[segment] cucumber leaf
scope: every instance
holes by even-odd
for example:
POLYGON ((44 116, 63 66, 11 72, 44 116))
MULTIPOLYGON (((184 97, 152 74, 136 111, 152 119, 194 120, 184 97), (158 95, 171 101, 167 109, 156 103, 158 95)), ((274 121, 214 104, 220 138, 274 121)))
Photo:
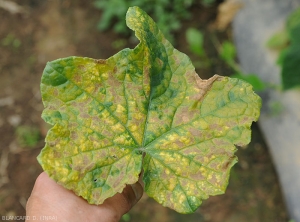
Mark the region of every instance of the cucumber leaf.
POLYGON ((206 81, 199 78, 189 58, 174 48, 165 38, 152 19, 143 11, 137 7, 130 7, 127 13, 126 20, 128 27, 134 30, 140 42, 134 49, 125 49, 106 60, 99 60, 77 57, 70 57, 49 62, 44 71, 41 82, 41 92, 45 109, 41 117, 53 126, 47 134, 45 146, 38 157, 38 161, 49 175, 60 184, 86 199, 90 204, 101 204, 106 199, 122 191, 126 184, 132 184, 137 181, 142 170, 146 193, 163 205, 182 213, 190 213, 195 211, 204 199, 211 195, 223 194, 228 183, 230 168, 236 163, 237 159, 234 154, 236 149, 234 145, 244 145, 250 142, 251 134, 250 127, 252 122, 258 119, 262 100, 253 92, 251 85, 241 80, 218 76, 217 75, 206 81))

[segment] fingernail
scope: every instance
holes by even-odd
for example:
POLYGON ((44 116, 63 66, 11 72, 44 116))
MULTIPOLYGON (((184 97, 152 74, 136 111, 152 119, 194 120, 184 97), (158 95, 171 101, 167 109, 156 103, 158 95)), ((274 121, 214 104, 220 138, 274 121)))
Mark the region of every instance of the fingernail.
POLYGON ((131 186, 137 200, 138 200, 142 197, 143 193, 143 190, 140 184, 136 183, 135 184, 131 184, 131 186))

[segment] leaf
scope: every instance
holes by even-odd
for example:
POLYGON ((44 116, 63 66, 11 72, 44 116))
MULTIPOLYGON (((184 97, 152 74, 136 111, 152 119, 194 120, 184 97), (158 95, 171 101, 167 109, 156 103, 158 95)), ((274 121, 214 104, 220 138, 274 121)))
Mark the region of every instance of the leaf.
POLYGON ((46 138, 46 145, 37 158, 45 171, 56 181, 86 199, 91 204, 101 204, 105 199, 122 191, 126 184, 136 183, 143 167, 146 193, 162 204, 182 213, 191 213, 210 195, 223 194, 228 183, 229 170, 236 161, 234 144, 241 145, 249 143, 251 135, 250 124, 258 119, 261 100, 252 90, 252 86, 242 81, 226 77, 216 76, 208 80, 201 80, 196 73, 190 59, 184 54, 176 50, 164 37, 152 19, 138 7, 133 7, 128 10, 126 18, 127 25, 134 31, 141 43, 134 49, 125 49, 106 60, 72 57, 56 60, 48 63, 42 76, 41 89, 45 109, 42 116, 45 121, 53 125, 46 138))
POLYGON ((277 59, 276 62, 277 65, 282 66, 286 53, 289 51, 289 47, 282 49, 279 54, 277 59))
POLYGON ((216 0, 202 0, 201 3, 203 5, 206 7, 208 7, 212 5, 215 1, 216 0))
POLYGON ((234 44, 228 41, 226 41, 222 44, 221 51, 220 55, 222 59, 228 63, 230 63, 235 60, 236 54, 236 49, 234 44))
POLYGON ((290 15, 289 16, 287 20, 287 30, 292 43, 295 44, 295 43, 300 44, 300 7, 299 7, 290 15))
MULTIPOLYGON (((285 38, 290 41, 289 45, 281 50, 279 56, 277 60, 277 64, 281 66, 281 74, 283 90, 286 90, 297 87, 299 88, 300 84, 300 8, 298 8, 288 17, 286 25, 286 34, 285 38)), ((272 40, 271 38, 269 42, 272 40)))
POLYGON ((267 47, 271 48, 272 49, 283 49, 288 46, 289 40, 289 36, 286 30, 284 30, 275 34, 269 39, 267 43, 267 47))
POLYGON ((281 73, 283 89, 285 90, 300 86, 300 44, 292 44, 292 45, 288 47, 284 52, 283 50, 283 54, 281 57, 281 64, 282 68, 281 73))
POLYGON ((197 55, 201 57, 202 56, 203 56, 205 52, 203 47, 204 39, 202 32, 194 28, 189 28, 186 32, 186 38, 187 42, 189 45, 191 51, 197 55))

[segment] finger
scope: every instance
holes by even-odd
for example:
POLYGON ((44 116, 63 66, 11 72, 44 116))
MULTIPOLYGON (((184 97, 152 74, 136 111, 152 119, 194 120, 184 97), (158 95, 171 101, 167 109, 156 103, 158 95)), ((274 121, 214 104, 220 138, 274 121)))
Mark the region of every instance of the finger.
POLYGON ((71 191, 66 189, 58 184, 53 180, 43 171, 38 177, 35 183, 34 187, 26 205, 26 212, 28 216, 51 215, 63 215, 66 217, 73 213, 67 209, 74 209, 74 205, 84 205, 85 201, 81 198, 77 196, 71 191))

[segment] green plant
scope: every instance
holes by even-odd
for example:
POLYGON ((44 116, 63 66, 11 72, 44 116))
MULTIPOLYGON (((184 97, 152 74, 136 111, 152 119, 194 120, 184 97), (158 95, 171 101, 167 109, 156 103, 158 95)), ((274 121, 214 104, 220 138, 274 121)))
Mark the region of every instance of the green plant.
POLYGON ((36 146, 38 142, 40 137, 40 133, 38 129, 34 127, 30 126, 19 126, 18 128, 17 126, 16 132, 17 140, 20 145, 26 147, 32 147, 36 146))
POLYGON ((251 84, 253 87, 255 91, 260 91, 264 90, 267 86, 267 84, 262 81, 256 74, 245 74, 240 67, 235 61, 236 55, 236 49, 233 43, 229 42, 230 41, 225 41, 221 46, 220 53, 220 57, 232 68, 235 73, 236 74, 231 75, 231 77, 241 79, 251 84))
POLYGON ((53 126, 47 134, 45 146, 38 157, 38 161, 46 172, 55 180, 68 189, 72 190, 92 204, 100 204, 106 199, 122 191, 126 184, 132 184, 137 181, 142 170, 146 193, 162 204, 182 213, 193 213, 208 196, 224 193, 228 183, 230 169, 237 161, 234 144, 243 145, 249 143, 251 136, 250 124, 258 119, 262 100, 252 91, 252 86, 244 81, 227 77, 215 76, 205 81, 198 77, 189 58, 174 48, 165 38, 152 19, 143 11, 137 7, 132 7, 127 11, 126 20, 128 27, 134 30, 140 42, 134 49, 124 49, 106 60, 99 60, 77 57, 70 57, 49 62, 44 70, 41 83, 41 94, 45 108, 42 115, 43 119, 53 126))
POLYGON ((194 28, 188 28, 186 32, 186 39, 190 49, 190 51, 199 57, 199 61, 194 61, 195 67, 198 68, 202 67, 206 67, 210 66, 210 62, 205 52, 204 45, 204 36, 201 31, 198 30, 194 28))
POLYGON ((203 0, 201 1, 204 6, 211 6, 214 2, 215 4, 215 0, 203 0))
POLYGON ((2 39, 1 44, 4 46, 12 46, 12 47, 17 49, 18 48, 21 46, 21 41, 14 36, 13 34, 9 33, 6 37, 2 39))
MULTIPOLYGON (((188 19, 192 16, 189 10, 192 4, 198 2, 194 0, 131 0, 95 0, 94 4, 96 8, 101 9, 103 13, 101 19, 98 24, 98 28, 103 31, 113 25, 113 30, 118 33, 125 34, 129 34, 124 18, 128 7, 134 6, 138 6, 153 17, 157 22, 158 27, 162 30, 166 37, 169 41, 174 42, 174 38, 172 32, 178 30, 181 26, 181 21, 188 19), (115 24, 112 22, 116 20, 115 24)), ((211 5, 215 0, 202 0, 202 3, 207 6, 211 5)))
POLYGON ((204 41, 204 37, 202 33, 198 30, 194 28, 189 28, 188 30, 187 28, 186 35, 187 42, 189 45, 190 49, 192 52, 200 57, 204 56, 205 55, 205 51, 203 45, 204 41))
MULTIPOLYGON (((251 84, 255 91, 263 91, 267 87, 274 87, 265 83, 255 74, 245 74, 241 69, 238 64, 235 60, 236 56, 236 49, 233 43, 226 41, 221 44, 218 42, 215 36, 213 36, 212 39, 219 53, 220 58, 225 61, 228 66, 231 67, 235 74, 231 75, 231 77, 240 79, 245 81, 251 84)), ((212 65, 205 52, 204 45, 204 36, 201 31, 193 28, 189 28, 186 32, 186 39, 189 46, 191 52, 199 57, 199 61, 194 61, 195 67, 207 67, 212 65)), ((278 45, 275 40, 271 42, 278 45)))
POLYGON ((283 49, 287 47, 289 42, 289 36, 286 30, 284 30, 275 34, 269 39, 267 43, 267 47, 274 49, 279 50, 283 49))
POLYGON ((268 47, 273 49, 280 50, 280 54, 277 63, 281 66, 281 70, 282 88, 286 90, 296 87, 300 88, 300 8, 296 9, 288 18, 286 24, 286 29, 280 32, 273 35, 267 43, 268 47))
POLYGON ((103 11, 102 17, 99 23, 98 27, 100 30, 104 30, 108 28, 112 23, 113 19, 117 19, 117 20, 113 27, 114 31, 118 33, 127 34, 129 33, 124 19, 128 7, 133 6, 138 6, 144 9, 148 13, 152 15, 157 21, 159 27, 166 35, 169 40, 173 41, 172 31, 178 30, 181 26, 181 20, 189 18, 190 16, 188 9, 192 4, 194 0, 175 0, 171 1, 165 0, 131 0, 127 1, 123 0, 95 0, 95 6, 103 11))
MULTIPOLYGON (((251 84, 255 91, 261 91, 265 89, 266 85, 257 75, 253 74, 247 74, 243 73, 243 72, 239 66, 235 61, 236 55, 236 49, 233 43, 226 41, 222 44, 216 43, 217 41, 214 36, 213 40, 217 46, 216 46, 219 53, 220 58, 225 61, 228 66, 236 73, 230 77, 241 79, 251 84)), ((194 61, 195 67, 207 67, 212 65, 205 52, 204 45, 204 38, 202 33, 198 30, 193 28, 189 28, 186 33, 186 39, 190 49, 193 53, 199 57, 200 61, 194 61)))
POLYGON ((124 214, 122 217, 122 221, 123 221, 127 222, 131 220, 130 214, 128 213, 124 214))
POLYGON ((117 39, 119 40, 115 40, 112 44, 112 46, 111 44, 112 48, 116 49, 120 49, 119 50, 123 48, 124 48, 124 47, 126 44, 126 40, 124 39, 117 39))

